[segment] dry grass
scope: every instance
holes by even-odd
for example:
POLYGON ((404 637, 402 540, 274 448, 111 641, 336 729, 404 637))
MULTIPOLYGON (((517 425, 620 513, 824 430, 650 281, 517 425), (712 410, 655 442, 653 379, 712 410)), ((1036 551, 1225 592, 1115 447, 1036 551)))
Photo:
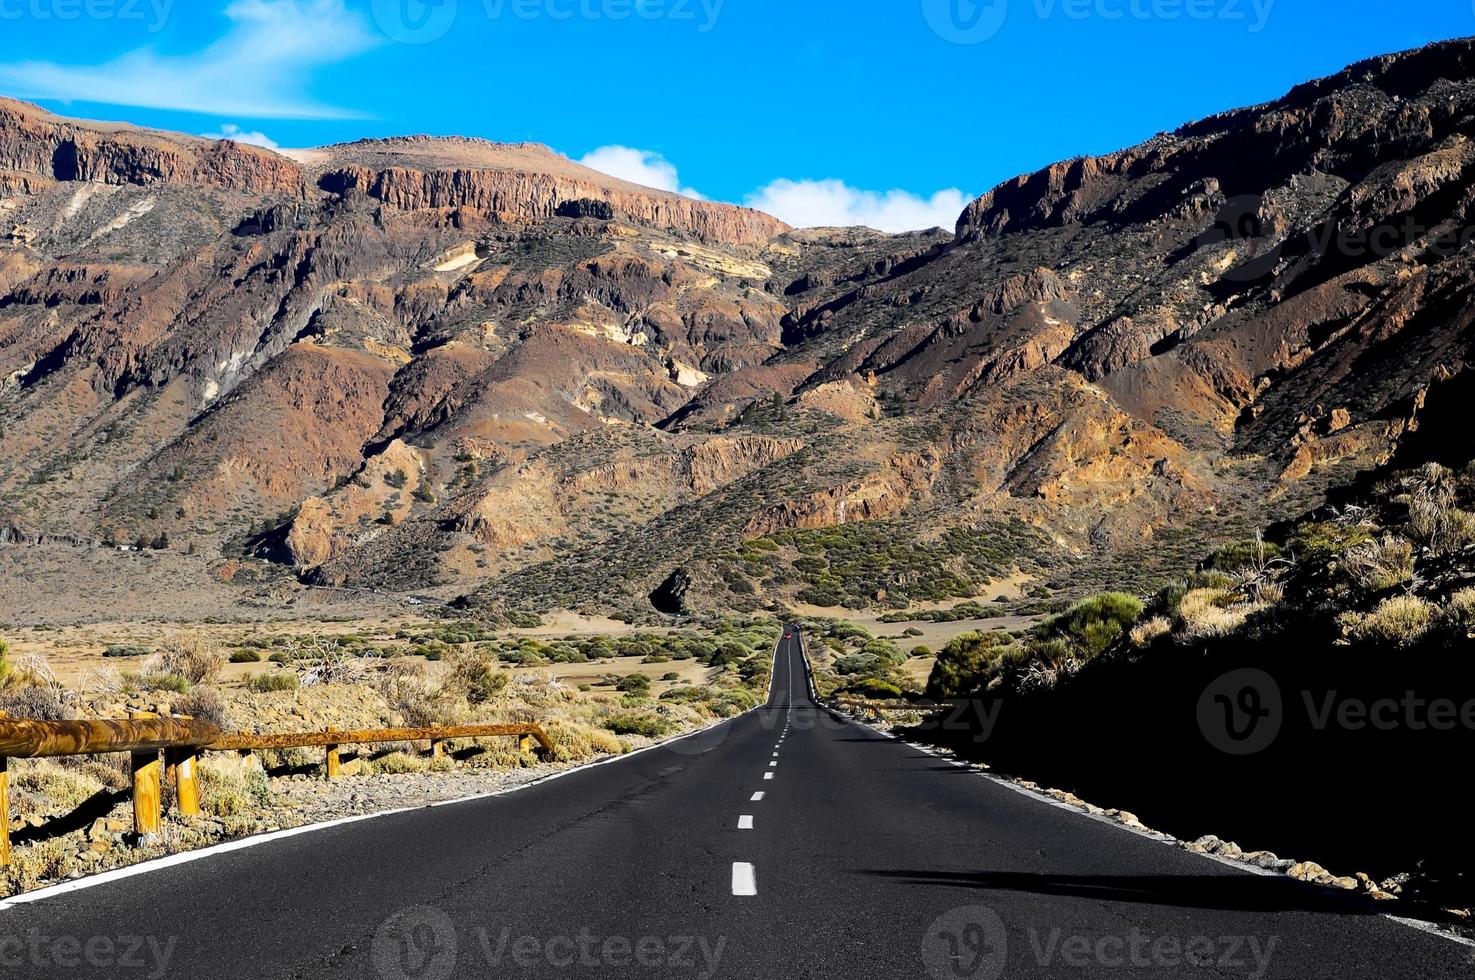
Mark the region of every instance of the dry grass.
POLYGON ((1347 637, 1355 641, 1368 642, 1398 647, 1407 647, 1421 639, 1434 623, 1438 610, 1434 604, 1416 596, 1402 595, 1385 599, 1370 614, 1345 613, 1340 619, 1347 637))
POLYGON ((1346 557, 1346 566, 1353 579, 1369 591, 1380 592, 1399 587, 1412 581, 1414 574, 1414 551, 1412 543, 1401 537, 1389 534, 1378 540, 1361 545, 1349 551, 1346 557))

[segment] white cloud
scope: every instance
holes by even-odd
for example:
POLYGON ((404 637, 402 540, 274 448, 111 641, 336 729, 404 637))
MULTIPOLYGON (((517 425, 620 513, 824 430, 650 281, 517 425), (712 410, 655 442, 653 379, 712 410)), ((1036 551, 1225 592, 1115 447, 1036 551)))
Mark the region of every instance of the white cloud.
POLYGON ((856 189, 839 180, 800 180, 778 179, 746 198, 746 204, 775 216, 796 227, 865 226, 886 232, 923 230, 938 226, 951 230, 970 199, 958 188, 940 190, 927 199, 900 189, 881 192, 856 189))
POLYGON ((302 91, 302 85, 315 68, 343 61, 380 43, 361 16, 346 9, 343 0, 234 0, 223 11, 231 26, 222 37, 196 52, 181 55, 163 54, 145 47, 96 65, 69 65, 39 61, 0 64, 0 89, 19 97, 189 111, 229 117, 296 119, 351 118, 357 114, 317 103, 302 91))
POLYGON ((237 143, 254 145, 273 150, 279 149, 279 144, 261 131, 247 131, 234 124, 223 124, 218 132, 202 134, 204 138, 216 140, 231 140, 237 143))
POLYGON ((617 145, 611 145, 598 148, 588 153, 578 161, 582 165, 613 177, 660 190, 667 191, 698 199, 704 199, 700 193, 691 188, 681 188, 677 168, 658 153, 617 145))

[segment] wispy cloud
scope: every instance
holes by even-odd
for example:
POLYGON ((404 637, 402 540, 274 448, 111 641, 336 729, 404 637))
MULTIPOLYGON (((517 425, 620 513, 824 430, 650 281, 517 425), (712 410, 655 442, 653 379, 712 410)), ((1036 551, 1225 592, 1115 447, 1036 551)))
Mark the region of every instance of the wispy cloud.
POLYGON ((941 190, 926 198, 900 189, 879 192, 856 189, 840 180, 796 180, 778 179, 748 197, 744 203, 775 216, 796 227, 865 226, 887 232, 900 232, 941 227, 951 230, 968 201, 967 195, 955 188, 941 190))
POLYGON ((101 64, 83 65, 36 61, 0 64, 0 90, 21 97, 188 111, 236 118, 313 119, 354 118, 360 114, 314 101, 303 88, 315 68, 337 63, 370 49, 380 41, 360 14, 347 10, 342 0, 233 0, 223 12, 231 25, 222 37, 193 54, 160 54, 153 48, 138 49, 101 64))
POLYGON ((201 134, 204 138, 218 140, 230 140, 237 143, 254 145, 274 150, 279 149, 279 144, 264 133, 259 131, 247 131, 235 124, 223 124, 217 132, 201 134))
POLYGON ((584 156, 578 162, 585 166, 614 177, 634 183, 703 200, 703 195, 691 188, 683 188, 680 183, 678 171, 675 166, 658 153, 617 145, 599 147, 584 156))

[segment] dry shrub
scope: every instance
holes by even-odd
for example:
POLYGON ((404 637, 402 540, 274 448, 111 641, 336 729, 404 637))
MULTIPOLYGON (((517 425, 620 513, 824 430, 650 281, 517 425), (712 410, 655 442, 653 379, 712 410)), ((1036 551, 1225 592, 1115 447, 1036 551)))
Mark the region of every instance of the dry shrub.
POLYGON ((1365 543, 1349 551, 1346 557, 1346 567, 1354 579, 1368 591, 1380 592, 1399 587, 1412 581, 1414 574, 1414 562, 1413 545, 1403 538, 1389 534, 1378 540, 1365 543))
POLYGON ((1466 588, 1451 595, 1442 613, 1442 619, 1446 626, 1467 636, 1475 633, 1475 588, 1466 588))
POLYGON ((424 772, 432 766, 428 759, 422 756, 417 756, 401 751, 401 753, 391 753, 374 760, 370 769, 389 775, 397 775, 408 772, 424 772))
POLYGON ((185 678, 191 686, 208 683, 216 679, 228 661, 228 655, 217 643, 205 637, 193 634, 171 639, 163 648, 146 660, 140 672, 146 676, 172 676, 185 678))
POLYGON ((1433 623, 1438 610, 1435 605, 1417 596, 1401 595, 1385 599, 1369 614, 1348 613, 1339 618, 1349 639, 1399 647, 1411 646, 1425 635, 1433 623))
POLYGON ((173 707, 175 713, 188 716, 201 721, 212 723, 223 729, 233 727, 227 704, 218 691, 208 687, 199 687, 193 689, 175 701, 173 707))
POLYGON ((442 686, 430 682, 420 673, 407 670, 394 670, 381 679, 380 691, 390 706, 401 715, 407 725, 417 727, 462 723, 468 719, 469 711, 464 698, 442 686))
POLYGON ((1185 594, 1179 603, 1177 615, 1183 631, 1188 638, 1207 638, 1227 636, 1235 632, 1256 609, 1255 605, 1240 602, 1237 594, 1231 590, 1219 589, 1195 589, 1185 594))
POLYGON ((50 685, 40 685, 27 683, 12 685, 0 691, 0 708, 13 718, 43 721, 65 720, 69 714, 58 689, 50 685))
POLYGON ((72 811, 96 794, 107 788, 103 783, 85 773, 62 767, 48 760, 36 760, 15 767, 11 780, 14 797, 14 815, 23 817, 35 814, 48 814, 72 811))
POLYGON ((1137 623, 1130 632, 1130 639, 1133 645, 1139 648, 1145 648, 1159 638, 1170 633, 1172 629, 1172 624, 1170 620, 1164 617, 1153 617, 1137 623))
POLYGON ((270 805, 271 799, 270 785, 266 773, 256 766, 238 765, 223 766, 205 763, 198 766, 202 809, 209 815, 217 817, 238 817, 249 816, 270 805))
POLYGON ((55 838, 15 849, 12 853, 11 863, 4 871, 3 880, 12 894, 34 889, 47 882, 72 876, 76 869, 76 857, 73 843, 65 838, 55 838))

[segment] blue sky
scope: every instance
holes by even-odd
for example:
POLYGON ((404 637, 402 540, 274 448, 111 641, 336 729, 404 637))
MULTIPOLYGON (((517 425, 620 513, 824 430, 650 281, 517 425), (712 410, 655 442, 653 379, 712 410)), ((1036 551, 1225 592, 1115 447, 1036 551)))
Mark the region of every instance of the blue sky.
POLYGON ((893 229, 952 222, 964 202, 1009 177, 1070 156, 1112 150, 1216 111, 1275 98, 1294 84, 1368 56, 1475 32, 1470 0, 706 0, 0 0, 0 92, 40 102, 58 112, 296 147, 404 133, 461 134, 500 140, 535 140, 617 175, 702 196, 764 207, 797 224, 864 222, 893 229))

